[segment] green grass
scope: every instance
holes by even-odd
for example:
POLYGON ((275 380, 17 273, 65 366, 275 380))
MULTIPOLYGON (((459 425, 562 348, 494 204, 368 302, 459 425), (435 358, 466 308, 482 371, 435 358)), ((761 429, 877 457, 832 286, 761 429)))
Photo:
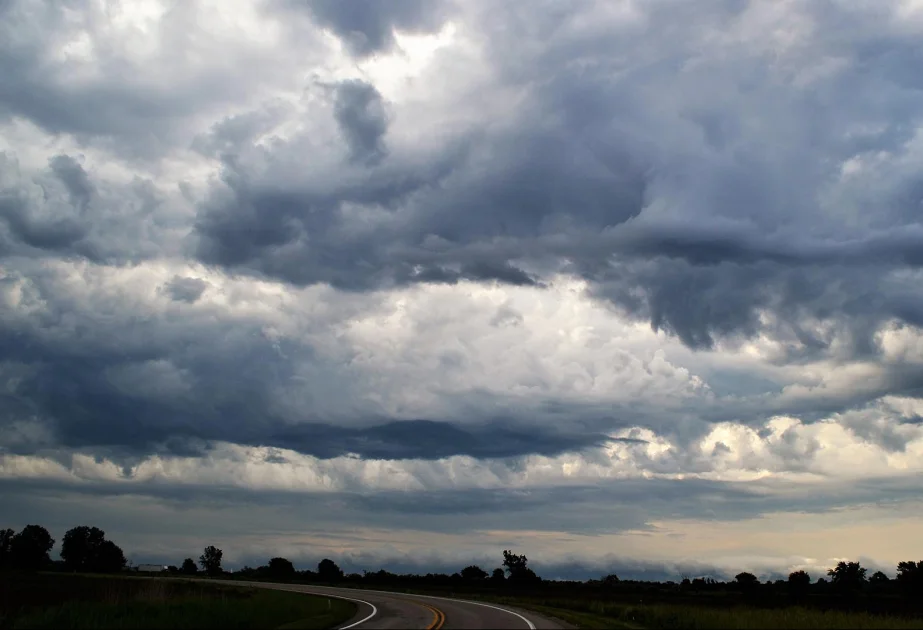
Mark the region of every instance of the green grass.
POLYGON ((356 614, 356 606, 352 602, 284 591, 155 579, 110 577, 106 578, 49 574, 37 576, 22 576, 25 586, 7 578, 0 580, 0 590, 5 591, 0 612, 0 628, 15 630, 53 628, 72 629, 145 629, 168 628, 186 629, 207 628, 256 629, 284 628, 288 630, 329 628, 341 624, 356 614), (18 598, 11 591, 21 591, 18 598))
POLYGON ((772 629, 776 628, 819 629, 847 628, 852 629, 898 629, 923 628, 923 620, 884 616, 877 616, 859 612, 825 611, 794 607, 775 609, 763 609, 743 607, 716 608, 708 607, 677 607, 664 605, 623 609, 621 616, 630 615, 646 628, 705 629, 772 629))
POLYGON ((732 629, 836 629, 923 629, 923 619, 875 615, 859 612, 829 611, 797 607, 766 609, 743 606, 722 607, 657 604, 638 606, 602 600, 569 600, 557 598, 532 598, 509 596, 483 596, 458 595, 463 598, 498 603, 530 610, 548 616, 557 618, 579 628, 596 629, 612 628, 629 629, 675 629, 679 630, 732 629))

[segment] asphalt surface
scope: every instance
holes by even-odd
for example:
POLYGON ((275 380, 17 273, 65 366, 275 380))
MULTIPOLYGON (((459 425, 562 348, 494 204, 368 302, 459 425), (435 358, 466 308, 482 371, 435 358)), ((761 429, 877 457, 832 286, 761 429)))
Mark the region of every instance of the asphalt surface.
POLYGON ((340 629, 354 628, 358 630, 386 629, 451 630, 471 629, 536 630, 555 630, 569 627, 561 622, 540 616, 530 611, 492 604, 416 594, 396 593, 372 590, 258 582, 235 582, 233 584, 298 592, 342 598, 356 602, 359 606, 357 616, 341 625, 340 629))

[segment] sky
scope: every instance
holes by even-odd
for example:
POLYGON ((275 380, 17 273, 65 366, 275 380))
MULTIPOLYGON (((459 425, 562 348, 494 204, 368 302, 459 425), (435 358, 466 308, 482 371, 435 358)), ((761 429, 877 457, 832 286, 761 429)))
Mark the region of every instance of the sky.
POLYGON ((178 563, 213 543, 224 550, 225 567, 256 566, 279 554, 304 569, 329 556, 347 570, 456 571, 474 561, 491 570, 511 548, 546 578, 732 576, 744 569, 765 578, 804 568, 816 577, 842 559, 893 575, 898 561, 923 558, 923 74, 923 4, 917 0, 529 0, 71 0, 53 3, 0 1, 0 476, 5 528, 41 523, 58 539, 73 525, 98 525, 136 562, 178 563))

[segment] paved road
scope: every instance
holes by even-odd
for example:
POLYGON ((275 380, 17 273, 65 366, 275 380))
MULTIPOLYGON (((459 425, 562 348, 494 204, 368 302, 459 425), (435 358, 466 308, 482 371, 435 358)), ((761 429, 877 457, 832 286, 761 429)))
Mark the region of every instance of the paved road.
POLYGON ((359 611, 355 617, 341 626, 341 630, 352 628, 359 630, 386 629, 451 630, 469 629, 473 630, 490 629, 519 630, 553 630, 567 628, 560 622, 542 617, 532 612, 491 604, 415 594, 395 593, 362 589, 340 588, 258 582, 235 582, 234 584, 276 589, 345 598, 358 603, 359 611))

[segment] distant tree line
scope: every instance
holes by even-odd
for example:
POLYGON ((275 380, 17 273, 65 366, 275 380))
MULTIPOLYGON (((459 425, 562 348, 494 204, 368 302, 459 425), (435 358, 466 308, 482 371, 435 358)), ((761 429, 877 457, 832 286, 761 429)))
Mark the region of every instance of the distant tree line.
MULTIPOLYGON (((0 529, 0 570, 36 571, 47 570, 60 570, 84 573, 109 573, 120 572, 129 568, 123 550, 112 541, 107 539, 103 530, 89 526, 77 526, 67 531, 61 542, 60 561, 52 561, 50 553, 56 541, 44 527, 37 525, 26 525, 18 534, 12 529, 0 529)), ((213 545, 205 548, 199 559, 203 572, 209 575, 222 575, 221 563, 223 552, 213 545)), ((182 568, 170 567, 171 572, 187 574, 198 574, 198 567, 190 557, 182 563, 182 568)))
POLYGON ((121 548, 113 542, 105 538, 105 532, 96 527, 78 526, 66 531, 61 543, 60 562, 51 561, 50 552, 56 541, 43 526, 29 524, 17 533, 10 529, 0 529, 0 569, 9 570, 32 571, 52 569, 61 569, 77 572, 95 572, 104 573, 121 571, 127 564, 125 556, 121 548))
POLYGON ((291 561, 278 557, 270 559, 267 564, 254 568, 247 566, 231 574, 235 578, 328 583, 334 584, 343 583, 372 582, 380 584, 410 580, 437 583, 444 581, 484 586, 501 584, 526 586, 538 584, 542 581, 528 565, 527 556, 514 554, 506 549, 503 553, 503 568, 497 567, 490 573, 475 565, 469 565, 456 574, 397 575, 382 569, 376 572, 365 571, 361 574, 347 574, 331 559, 324 559, 319 562, 316 571, 310 570, 297 571, 291 561))
MULTIPOLYGON (((728 583, 709 577, 683 578, 679 581, 657 582, 619 579, 614 573, 597 580, 577 581, 543 580, 528 565, 527 556, 504 550, 501 565, 489 572, 477 565, 469 565, 452 574, 395 574, 384 570, 347 574, 330 558, 321 559, 315 570, 298 570, 289 559, 274 556, 264 565, 254 568, 247 566, 229 573, 222 568, 223 550, 211 545, 205 548, 197 561, 190 557, 167 568, 166 573, 179 576, 204 575, 234 579, 402 588, 451 592, 473 592, 503 589, 544 596, 597 598, 602 594, 612 600, 692 602, 698 605, 727 605, 729 597, 752 605, 774 607, 796 604, 824 608, 850 608, 885 613, 894 612, 923 613, 923 561, 898 562, 895 580, 878 570, 871 575, 859 562, 841 561, 815 582, 807 572, 800 570, 790 573, 787 579, 761 581, 751 572, 740 572, 728 583)), ((66 531, 61 543, 60 561, 51 561, 50 553, 55 541, 43 526, 28 525, 17 533, 10 529, 0 529, 0 570, 56 570, 104 573, 120 572, 128 568, 124 552, 97 527, 78 526, 66 531)))

